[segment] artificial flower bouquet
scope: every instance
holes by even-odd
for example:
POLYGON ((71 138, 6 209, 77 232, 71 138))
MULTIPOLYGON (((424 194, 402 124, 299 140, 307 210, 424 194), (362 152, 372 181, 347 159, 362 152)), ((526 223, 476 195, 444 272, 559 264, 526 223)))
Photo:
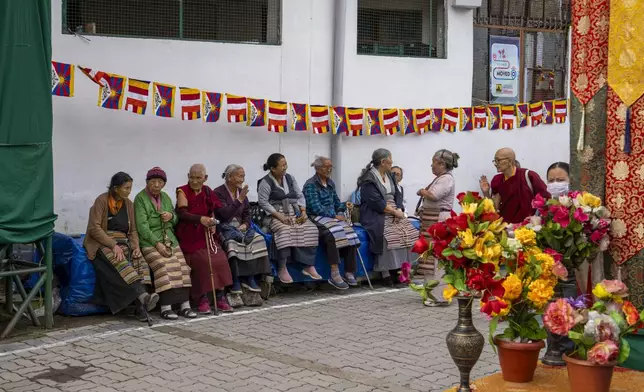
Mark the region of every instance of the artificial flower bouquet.
POLYGON ((617 280, 604 280, 595 286, 593 293, 597 300, 593 303, 590 296, 582 296, 576 299, 569 298, 559 299, 548 306, 543 318, 546 328, 554 334, 567 336, 575 343, 575 349, 569 356, 588 361, 593 364, 602 365, 625 362, 630 353, 630 347, 624 336, 644 327, 644 311, 639 313, 633 304, 625 299, 628 295, 628 291, 625 285, 617 280))
POLYGON ((538 215, 528 218, 524 225, 537 233, 537 246, 553 249, 562 255, 563 264, 569 269, 576 269, 586 260, 592 257, 600 251, 605 251, 609 246, 610 212, 606 207, 602 206, 601 199, 587 192, 570 192, 560 197, 547 200, 539 195, 533 200, 532 205, 537 211, 538 215))

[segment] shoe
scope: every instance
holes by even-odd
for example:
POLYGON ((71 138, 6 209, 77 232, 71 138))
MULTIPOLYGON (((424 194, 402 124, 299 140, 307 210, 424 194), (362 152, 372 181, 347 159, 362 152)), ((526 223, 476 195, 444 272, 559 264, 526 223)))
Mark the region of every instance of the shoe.
POLYGON ((176 320, 178 319, 178 315, 172 310, 166 310, 161 312, 161 318, 162 318, 166 320, 176 320))
POLYGON ((156 306, 159 300, 159 296, 157 293, 147 294, 147 292, 143 302, 147 309, 147 311, 152 311, 156 306))
POLYGON ((285 284, 289 284, 293 283, 293 279, 288 272, 286 266, 278 271, 278 277, 281 283, 285 284))
POLYGON ((389 287, 393 287, 394 285, 393 281, 392 280, 391 276, 387 276, 382 279, 382 282, 383 286, 389 287))
POLYGON ((232 286, 230 290, 231 293, 236 294, 242 294, 243 292, 239 281, 235 281, 232 286))
POLYGON ((143 322, 148 322, 148 321, 149 315, 148 317, 147 311, 143 304, 144 303, 139 303, 136 308, 134 314, 138 321, 143 322))
POLYGON ((271 276, 266 276, 260 285, 261 287, 261 291, 260 295, 263 300, 265 301, 269 299, 271 293, 272 287, 273 277, 271 276))
POLYGON ((314 266, 309 266, 302 270, 302 274, 309 277, 314 280, 321 280, 322 278, 318 273, 315 268, 314 266))
POLYGON ((346 273, 345 274, 345 280, 349 286, 358 286, 358 283, 353 273, 348 272, 346 273))
POLYGON ((242 287, 246 288, 247 289, 252 292, 261 292, 261 289, 253 277, 249 277, 248 279, 248 283, 242 283, 242 287))
POLYGON ((179 315, 183 317, 188 319, 192 319, 197 318, 198 314, 193 310, 190 308, 185 308, 179 311, 179 315))
POLYGON ((231 307, 236 308, 243 306, 244 306, 244 301, 243 303, 242 295, 238 294, 229 293, 225 296, 228 302, 231 307))
POLYGON ((225 298, 224 296, 217 298, 216 302, 218 310, 224 312, 228 313, 233 312, 233 309, 225 298))
POLYGON ((208 296, 202 296, 199 303, 198 308, 198 313, 202 315, 210 315, 212 314, 212 310, 211 310, 209 301, 207 297, 208 296))
POLYGON ((340 280, 339 281, 335 281, 333 278, 329 278, 328 281, 328 283, 335 287, 336 289, 345 290, 349 288, 349 286, 345 281, 341 279, 339 275, 336 277, 340 280))

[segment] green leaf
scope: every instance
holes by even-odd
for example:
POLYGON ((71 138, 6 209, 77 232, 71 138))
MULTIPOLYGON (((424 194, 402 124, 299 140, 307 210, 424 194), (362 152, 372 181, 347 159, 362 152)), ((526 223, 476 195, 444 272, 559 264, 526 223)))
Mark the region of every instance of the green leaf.
POLYGON ((495 345, 493 339, 493 335, 496 331, 498 324, 498 317, 493 317, 489 324, 489 342, 492 347, 495 348, 495 345))
POLYGON ((480 223, 477 228, 478 232, 481 232, 487 230, 490 224, 490 222, 483 222, 485 223, 480 223))
POLYGON ((463 279, 461 278, 456 278, 458 279, 454 282, 454 286, 457 290, 462 291, 466 291, 467 289, 467 288, 463 279))
POLYGON ((508 239, 506 230, 503 230, 501 236, 501 240, 500 244, 505 248, 507 247, 507 243, 508 239))
POLYGON ((620 328, 620 329, 624 329, 625 325, 626 327, 626 322, 623 316, 620 314, 614 311, 613 310, 610 314, 611 318, 617 323, 620 328))
POLYGON ((442 279, 443 279, 444 282, 448 284, 452 284, 452 286, 455 280, 455 277, 453 275, 449 274, 450 275, 444 275, 442 279))
POLYGON ((462 253, 466 258, 474 260, 477 259, 476 251, 473 249, 464 249, 462 253))
POLYGON ((623 338, 621 338, 620 345, 620 347, 618 359, 618 363, 622 363, 627 360, 630 354, 630 346, 627 340, 623 338))
POLYGON ((463 254, 460 250, 456 249, 453 251, 453 255, 458 258, 464 257, 463 256, 463 254))
POLYGON ((502 334, 501 334, 496 337, 503 339, 513 340, 515 339, 517 335, 514 329, 510 327, 507 327, 502 334))
POLYGON ((476 234, 476 227, 472 221, 468 218, 468 227, 473 234, 476 234))
POLYGON ((578 350, 578 354, 581 359, 586 360, 587 358, 587 348, 582 345, 577 347, 578 350))
POLYGON ((454 251, 454 249, 448 247, 443 250, 441 254, 445 257, 449 257, 449 256, 453 255, 454 251))
POLYGON ((595 344, 595 340, 592 337, 582 334, 581 342, 584 346, 591 347, 595 344))
POLYGON ((581 343, 583 338, 583 334, 571 330, 571 331, 568 332, 568 338, 576 342, 577 343, 581 343))
POLYGON ((640 314, 640 320, 643 321, 644 321, 644 310, 642 310, 642 312, 640 314))

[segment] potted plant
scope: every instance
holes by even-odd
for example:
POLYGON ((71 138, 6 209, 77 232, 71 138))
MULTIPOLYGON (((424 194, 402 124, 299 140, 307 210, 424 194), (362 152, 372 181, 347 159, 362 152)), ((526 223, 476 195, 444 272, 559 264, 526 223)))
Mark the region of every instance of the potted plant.
POLYGON ((626 286, 618 280, 604 280, 595 286, 593 293, 597 300, 593 303, 579 299, 558 299, 547 307, 543 320, 546 328, 554 334, 568 336, 574 343, 574 351, 564 356, 572 392, 609 392, 614 366, 625 361, 630 354, 630 347, 624 336, 644 327, 644 310, 640 314, 632 303, 625 299, 629 293, 626 286))

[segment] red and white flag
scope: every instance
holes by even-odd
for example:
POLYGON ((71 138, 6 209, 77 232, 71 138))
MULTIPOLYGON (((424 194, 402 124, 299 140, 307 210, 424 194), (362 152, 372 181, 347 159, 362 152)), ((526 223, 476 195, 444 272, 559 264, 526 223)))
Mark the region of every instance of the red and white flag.
POLYGON ((383 125, 386 135, 393 135, 399 131, 399 116, 398 109, 383 109, 382 111, 383 125))
POLYGON ((329 112, 329 106, 310 105, 310 115, 311 123, 313 130, 314 134, 320 134, 327 133, 330 127, 329 112))
POLYGON ((247 112, 247 101, 246 97, 238 96, 230 94, 226 94, 227 114, 228 122, 233 123, 246 122, 247 112))
POLYGON ((268 110, 268 127, 269 131, 281 133, 286 132, 287 124, 287 102, 269 101, 268 110))

